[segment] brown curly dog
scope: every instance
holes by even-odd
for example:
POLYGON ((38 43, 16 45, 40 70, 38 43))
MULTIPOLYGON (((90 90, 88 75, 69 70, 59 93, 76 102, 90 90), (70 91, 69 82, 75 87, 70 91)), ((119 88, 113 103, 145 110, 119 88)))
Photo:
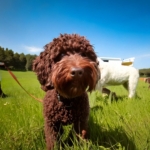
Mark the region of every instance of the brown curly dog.
POLYGON ((81 135, 82 138, 86 138, 87 132, 87 127, 89 112, 89 104, 87 92, 88 91, 90 92, 95 89, 96 84, 99 78, 99 74, 97 57, 93 49, 88 40, 85 39, 85 37, 75 34, 61 34, 58 38, 54 38, 53 41, 48 44, 44 47, 46 49, 33 61, 33 69, 36 73, 43 90, 46 91, 46 95, 44 99, 44 105, 45 133, 47 149, 49 150, 53 149, 55 143, 58 137, 58 133, 62 132, 62 125, 73 124, 74 129, 76 133, 81 135))

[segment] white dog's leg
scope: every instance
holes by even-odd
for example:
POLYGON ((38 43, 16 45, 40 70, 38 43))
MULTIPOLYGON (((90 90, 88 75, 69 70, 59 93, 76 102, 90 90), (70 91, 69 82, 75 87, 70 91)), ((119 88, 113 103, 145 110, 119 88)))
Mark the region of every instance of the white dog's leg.
POLYGON ((128 87, 129 93, 128 97, 130 98, 134 98, 133 97, 135 94, 136 89, 138 81, 139 75, 138 77, 138 73, 137 76, 132 76, 130 77, 128 83, 129 81, 128 85, 129 83, 128 87))

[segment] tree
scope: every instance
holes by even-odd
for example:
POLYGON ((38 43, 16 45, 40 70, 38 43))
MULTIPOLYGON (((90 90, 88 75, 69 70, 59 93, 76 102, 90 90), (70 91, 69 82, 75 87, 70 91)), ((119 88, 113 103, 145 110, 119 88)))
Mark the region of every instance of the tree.
POLYGON ((26 65, 26 70, 29 71, 30 70, 31 72, 32 68, 32 64, 34 59, 35 59, 36 55, 32 55, 28 54, 26 56, 26 62, 27 60, 26 65))
POLYGON ((0 62, 4 62, 8 68, 9 67, 10 69, 21 70, 32 70, 32 63, 35 58, 36 57, 38 56, 35 55, 31 55, 29 54, 25 55, 24 53, 18 54, 20 53, 15 53, 10 49, 7 48, 5 49, 0 46, 0 62))
POLYGON ((14 62, 14 66, 16 66, 13 68, 18 69, 22 68, 21 67, 20 64, 20 60, 19 59, 20 55, 17 53, 15 53, 13 58, 14 62))
POLYGON ((140 76, 149 77, 150 75, 150 68, 148 69, 141 69, 139 70, 140 76))
POLYGON ((4 61, 7 66, 13 68, 14 66, 14 60, 13 62, 14 52, 12 50, 8 50, 8 48, 6 48, 5 53, 5 57, 4 61))
POLYGON ((25 70, 25 66, 27 61, 26 62, 26 58, 24 54, 22 53, 21 53, 19 58, 20 62, 20 67, 24 70, 25 70))
POLYGON ((5 58, 5 53, 4 48, 0 47, 0 62, 4 62, 5 58))

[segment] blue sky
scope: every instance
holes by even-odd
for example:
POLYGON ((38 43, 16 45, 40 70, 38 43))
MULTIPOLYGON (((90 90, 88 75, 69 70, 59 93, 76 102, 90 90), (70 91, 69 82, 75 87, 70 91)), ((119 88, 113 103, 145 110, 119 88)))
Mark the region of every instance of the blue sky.
POLYGON ((90 42, 93 46, 98 56, 103 57, 113 57, 125 59, 131 57, 135 57, 134 67, 138 68, 150 68, 150 0, 0 0, 0 46, 2 47, 11 49, 15 52, 19 53, 32 54, 39 54, 43 50, 43 46, 48 43, 54 38, 59 36, 60 33, 76 33, 85 36, 90 42))

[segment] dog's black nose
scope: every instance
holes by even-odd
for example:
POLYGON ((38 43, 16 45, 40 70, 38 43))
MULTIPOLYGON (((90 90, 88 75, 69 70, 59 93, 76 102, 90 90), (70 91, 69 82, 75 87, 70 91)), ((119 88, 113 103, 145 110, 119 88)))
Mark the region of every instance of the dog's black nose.
POLYGON ((73 68, 72 67, 71 72, 72 77, 81 77, 83 74, 84 70, 81 68, 73 68))

